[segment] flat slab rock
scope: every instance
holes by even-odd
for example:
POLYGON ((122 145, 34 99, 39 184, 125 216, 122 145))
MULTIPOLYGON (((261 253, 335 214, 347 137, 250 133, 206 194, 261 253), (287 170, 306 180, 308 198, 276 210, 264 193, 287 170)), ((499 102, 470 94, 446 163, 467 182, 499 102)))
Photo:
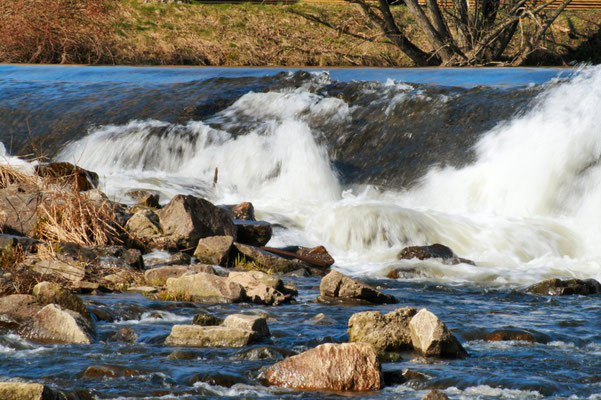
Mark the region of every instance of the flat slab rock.
POLYGON ((360 281, 344 275, 336 271, 332 271, 322 278, 320 285, 320 293, 325 303, 328 298, 338 298, 356 300, 364 300, 376 304, 392 304, 397 302, 395 297, 381 292, 369 285, 360 281))
POLYGON ((368 391, 381 389, 383 382, 380 363, 377 359, 377 352, 373 346, 363 343, 348 343, 338 344, 326 343, 305 352, 288 358, 267 368, 263 375, 266 382, 270 385, 275 385, 294 389, 313 390, 354 391, 368 391))
POLYGON ((242 347, 256 342, 260 340, 260 335, 256 332, 249 330, 224 326, 177 325, 174 325, 170 334, 165 341, 165 345, 172 346, 209 347, 223 347, 227 348, 234 347, 242 347))

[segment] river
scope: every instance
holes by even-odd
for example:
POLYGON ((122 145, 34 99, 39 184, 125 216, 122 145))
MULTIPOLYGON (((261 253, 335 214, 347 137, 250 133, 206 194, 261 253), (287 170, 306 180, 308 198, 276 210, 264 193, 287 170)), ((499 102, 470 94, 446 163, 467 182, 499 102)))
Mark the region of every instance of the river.
MULTIPOLYGON (((379 399, 418 399, 431 388, 441 388, 451 399, 601 399, 601 303, 598 295, 554 298, 525 294, 523 288, 549 277, 601 279, 601 66, 570 69, 335 69, 327 70, 28 66, 0 65, 0 156, 12 163, 17 155, 42 155, 71 162, 99 173, 102 188, 111 198, 127 202, 127 189, 157 190, 164 204, 177 193, 195 194, 221 205, 251 200, 259 217, 276 225, 269 246, 324 245, 336 260, 334 269, 381 286, 399 299, 402 306, 426 307, 440 316, 459 337, 472 357, 443 363, 420 363, 410 358, 384 365, 384 370, 410 368, 430 376, 425 382, 392 386, 360 397, 379 399), (459 256, 477 263, 450 265, 434 260, 398 260, 396 256, 405 246, 444 243, 459 256), (509 327, 532 331, 540 342, 484 342, 485 332, 509 327), (385 278, 392 270, 398 271, 399 279, 385 278), (219 172, 218 185, 212 186, 216 167, 219 172)), ((168 358, 173 349, 161 344, 174 323, 190 322, 194 314, 205 309, 222 317, 234 311, 265 312, 270 316, 271 346, 299 352, 325 342, 345 342, 348 317, 369 307, 336 307, 316 304, 318 278, 289 278, 300 288, 299 304, 268 308, 254 305, 209 305, 152 301, 138 295, 84 296, 90 309, 118 310, 114 321, 97 321, 99 341, 90 346, 41 346, 0 331, 0 378, 47 382, 66 389, 91 389, 98 399, 245 398, 341 398, 338 394, 294 391, 262 386, 258 374, 275 360, 245 360, 241 350, 189 349, 190 360, 168 358), (103 364, 126 366, 137 371, 134 377, 92 379, 81 377, 87 366, 103 364), (235 376, 241 382, 229 387, 195 382, 194 376, 218 371, 235 376), (134 345, 107 343, 108 334, 124 326, 133 326, 140 337, 134 345), (329 325, 317 325, 310 319, 320 312, 332 318, 329 325)), ((399 306, 377 306, 387 312, 399 306)))

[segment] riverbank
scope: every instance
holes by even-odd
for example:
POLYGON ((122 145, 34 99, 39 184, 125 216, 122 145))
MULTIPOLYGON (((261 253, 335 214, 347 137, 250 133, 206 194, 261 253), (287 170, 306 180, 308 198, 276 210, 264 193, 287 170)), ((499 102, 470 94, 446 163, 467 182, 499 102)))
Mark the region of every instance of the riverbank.
MULTIPOLYGON (((13 2, 0 6, 0 18, 7 28, 0 32, 0 62, 27 63, 64 63, 142 65, 276 66, 349 66, 412 67, 412 62, 393 46, 386 43, 377 29, 368 25, 356 6, 348 4, 315 4, 299 3, 291 5, 233 4, 208 5, 204 4, 156 4, 135 0, 104 2, 88 0, 90 6, 71 10, 59 9, 54 0, 42 6, 33 1, 26 7, 13 2), (72 22, 65 25, 64 19, 72 22)), ((530 61, 530 65, 567 65, 584 62, 601 63, 601 36, 598 22, 601 18, 601 10, 567 11, 552 28, 545 44, 546 50, 538 54, 530 61)), ((403 5, 393 8, 409 26, 413 22, 403 5)), ((517 34, 513 46, 520 46, 520 38, 517 34)))

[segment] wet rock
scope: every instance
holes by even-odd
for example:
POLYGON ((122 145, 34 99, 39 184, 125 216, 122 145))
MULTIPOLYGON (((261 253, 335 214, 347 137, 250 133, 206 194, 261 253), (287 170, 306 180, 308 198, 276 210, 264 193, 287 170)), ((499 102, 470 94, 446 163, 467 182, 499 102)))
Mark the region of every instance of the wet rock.
POLYGON ((244 384, 249 385, 252 383, 242 375, 217 372, 211 372, 207 373, 198 374, 191 378, 188 382, 189 385, 194 385, 194 383, 201 382, 207 383, 214 386, 219 386, 228 388, 233 386, 237 384, 244 384))
POLYGON ((310 248, 300 247, 296 250, 296 254, 303 257, 317 261, 324 264, 329 267, 335 263, 334 259, 328 252, 324 246, 316 246, 318 247, 310 248))
POLYGON ((264 221, 252 221, 235 219, 233 221, 237 229, 237 242, 259 247, 264 246, 270 241, 273 232, 271 224, 264 221))
POLYGON ((327 343, 295 356, 290 357, 267 368, 264 373, 264 378, 268 384, 296 389, 311 390, 360 391, 379 390, 383 384, 382 374, 376 351, 371 345, 363 343, 351 343, 335 344, 327 343))
POLYGON ((62 288, 62 286, 58 284, 49 282, 39 282, 33 289, 33 295, 37 297, 38 301, 43 304, 49 304, 53 303, 58 305, 65 309, 71 310, 88 319, 91 318, 82 300, 76 295, 62 288))
POLYGON ((335 325, 336 321, 332 318, 323 313, 319 313, 307 321, 308 322, 317 325, 335 325))
POLYGON ((414 349, 427 357, 456 358, 462 358, 467 356, 467 353, 461 344, 454 335, 438 317, 426 309, 422 309, 412 318, 409 324, 410 332, 414 349))
POLYGON ((0 315, 4 315, 5 317, 18 323, 22 323, 31 318, 40 311, 43 307, 35 296, 20 294, 15 294, 0 298, 0 315))
POLYGON ((377 311, 369 311, 353 314, 348 322, 348 327, 349 341, 356 342, 370 343, 380 352, 397 352, 401 351, 412 350, 413 347, 409 324, 418 311, 411 307, 400 308, 387 314, 383 314, 377 311))
POLYGON ((93 340, 92 337, 92 327, 90 323, 79 314, 70 310, 63 309, 59 306, 53 304, 49 304, 44 307, 22 326, 19 330, 19 334, 24 338, 29 340, 47 343, 60 343, 91 344, 93 340))
POLYGON ((90 171, 84 169, 67 162, 52 162, 45 164, 40 164, 35 167, 35 171, 37 175, 52 180, 61 185, 68 185, 79 191, 85 191, 93 189, 97 187, 99 178, 97 173, 90 171))
POLYGON ((255 315, 233 314, 226 317, 221 326, 231 328, 239 328, 239 329, 251 331, 257 334, 259 338, 269 337, 270 334, 265 317, 255 315))
POLYGON ((199 354, 194 352, 188 351, 176 350, 169 354, 170 355, 166 358, 170 359, 175 360, 173 359, 180 360, 196 360, 199 356, 199 354))
POLYGON ((355 300, 363 300, 375 304, 394 303, 398 302, 392 295, 385 294, 370 286, 362 282, 344 275, 336 271, 331 271, 329 274, 322 278, 320 286, 321 300, 327 300, 327 298, 335 298, 355 300))
POLYGON ((465 264, 475 265, 474 261, 458 257, 454 253, 450 248, 441 244, 432 244, 434 245, 422 246, 413 246, 407 247, 401 250, 397 257, 399 259, 411 259, 416 258, 422 260, 433 258, 439 258, 449 264, 467 263, 465 264))
POLYGON ((601 283, 593 279, 588 279, 584 280, 576 279, 563 280, 556 278, 552 278, 538 283, 527 288, 526 292, 535 294, 555 296, 572 295, 588 295, 601 293, 601 283))
POLYGON ((14 184, 0 190, 0 232, 22 236, 33 236, 35 228, 39 222, 38 207, 43 201, 42 194, 36 186, 20 184, 14 184))
POLYGON ((405 369, 402 371, 402 375, 406 381, 416 380, 417 381, 424 381, 428 379, 428 376, 422 373, 409 369, 405 369))
POLYGON ((423 400, 449 400, 449 399, 445 394, 438 390, 434 389, 427 393, 422 399, 423 400))
POLYGON ((235 358, 241 360, 248 360, 252 361, 263 360, 282 360, 286 357, 291 356, 296 354, 288 350, 282 348, 278 348, 267 346, 261 346, 263 347, 258 347, 248 350, 242 352, 236 355, 235 358))
POLYGON ((216 317, 215 316, 205 312, 201 312, 201 313, 196 314, 193 319, 193 324, 195 325, 206 326, 214 326, 221 325, 223 321, 223 319, 216 317))
POLYGON ((12 382, 0 382, 0 399, 5 400, 66 400, 75 399, 72 397, 68 397, 65 393, 42 384, 36 383, 12 382))
POLYGON ((223 236, 228 235, 236 238, 236 228, 226 211, 215 206, 206 200, 189 195, 177 195, 162 209, 157 212, 165 235, 171 236, 180 248, 190 248, 196 247, 200 238, 215 236, 223 236))
POLYGON ((235 271, 229 274, 228 279, 229 282, 234 282, 242 286, 244 289, 247 299, 254 303, 270 305, 278 305, 290 302, 296 294, 296 291, 286 287, 280 279, 260 271, 239 272, 235 271))
POLYGON ((200 262, 216 265, 219 265, 225 267, 233 263, 232 251, 234 240, 233 236, 214 236, 210 237, 199 239, 194 255, 200 262))
POLYGON ((159 199, 159 193, 154 193, 148 190, 130 190, 124 193, 135 201, 137 205, 145 207, 156 208, 160 208, 159 199))
POLYGON ((219 326, 180 325, 174 325, 170 334, 165 341, 165 345, 172 346, 212 347, 243 347, 258 341, 260 337, 257 333, 249 330, 219 326))
POLYGON ((250 221, 255 221, 254 206, 249 202, 244 202, 237 205, 231 206, 229 209, 232 215, 232 218, 235 219, 250 221))
POLYGON ((267 273, 274 273, 283 274, 299 269, 299 264, 256 247, 239 243, 233 243, 239 253, 249 262, 254 264, 253 268, 258 268, 267 273))
POLYGON ((163 233, 158 215, 153 210, 147 209, 143 209, 138 211, 129 219, 125 225, 126 230, 135 237, 142 239, 151 239, 162 235, 163 233))
POLYGON ((134 329, 131 327, 125 327, 114 333, 109 336, 108 340, 112 342, 118 342, 133 343, 137 340, 138 336, 134 329))
POLYGON ((191 271, 187 267, 175 266, 167 266, 165 267, 153 268, 145 271, 144 277, 146 282, 151 285, 158 286, 166 286, 166 281, 170 278, 178 278, 191 271))
POLYGON ((189 299, 193 301, 212 303, 236 303, 244 300, 245 296, 244 290, 239 284, 227 280, 227 278, 205 273, 197 273, 190 275, 185 275, 179 278, 170 278, 167 280, 166 287, 169 293, 177 297, 189 299))
POLYGON ((499 329, 488 333, 484 336, 484 340, 489 341, 524 341, 534 343, 534 342, 541 343, 547 343, 551 341, 551 339, 549 336, 542 333, 533 331, 517 329, 513 328, 507 328, 503 329, 499 329))
POLYGON ((104 378, 129 377, 137 376, 141 374, 141 372, 127 367, 116 365, 98 365, 96 366, 91 366, 86 369, 83 374, 83 378, 91 379, 104 378))

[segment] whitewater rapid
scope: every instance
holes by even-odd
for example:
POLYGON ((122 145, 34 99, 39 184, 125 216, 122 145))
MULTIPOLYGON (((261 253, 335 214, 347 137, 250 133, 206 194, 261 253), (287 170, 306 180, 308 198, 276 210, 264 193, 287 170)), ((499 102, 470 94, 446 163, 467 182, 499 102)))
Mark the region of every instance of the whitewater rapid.
MULTIPOLYGON (((325 245, 335 258, 337 268, 351 274, 381 276, 393 269, 407 270, 404 279, 520 286, 549 277, 601 278, 601 184, 601 67, 588 67, 561 81, 550 81, 524 112, 502 122, 480 137, 474 147, 475 161, 463 167, 431 167, 424 177, 411 187, 376 187, 342 182, 324 142, 325 126, 350 124, 353 108, 340 98, 317 94, 304 86, 261 93, 248 92, 224 110, 206 120, 177 124, 154 120, 134 120, 124 125, 107 125, 91 129, 87 136, 68 145, 57 157, 100 173, 102 189, 114 198, 126 201, 125 190, 141 188, 160 191, 163 203, 177 193, 192 193, 222 204, 252 201, 260 217, 286 228, 277 228, 270 245, 325 245), (399 261, 395 257, 404 246, 442 243, 452 248, 457 255, 475 261, 477 265, 446 265, 437 261, 399 261), (216 188, 211 187, 216 167, 219 179, 216 188)), ((390 81, 367 86, 361 90, 388 93, 383 104, 388 113, 403 112, 403 101, 412 96, 428 97, 408 83, 390 81)), ((330 82, 327 73, 315 73, 311 85, 324 86, 330 82)), ((446 101, 443 95, 430 101, 446 101)))

